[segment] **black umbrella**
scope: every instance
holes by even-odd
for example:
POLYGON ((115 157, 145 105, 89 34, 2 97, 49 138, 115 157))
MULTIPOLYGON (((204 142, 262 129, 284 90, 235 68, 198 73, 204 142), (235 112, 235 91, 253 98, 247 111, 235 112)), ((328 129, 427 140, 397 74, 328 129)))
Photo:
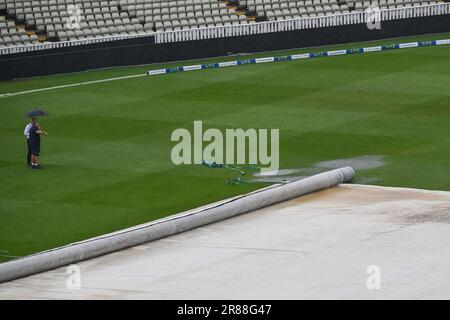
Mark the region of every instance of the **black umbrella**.
POLYGON ((49 113, 41 109, 35 109, 31 111, 26 114, 27 117, 32 117, 45 116, 49 115, 47 114, 49 113))

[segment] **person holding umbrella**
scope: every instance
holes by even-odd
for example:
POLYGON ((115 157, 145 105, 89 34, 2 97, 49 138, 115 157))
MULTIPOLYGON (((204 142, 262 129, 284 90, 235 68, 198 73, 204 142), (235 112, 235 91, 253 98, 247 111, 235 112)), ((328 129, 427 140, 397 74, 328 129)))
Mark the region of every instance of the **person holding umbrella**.
POLYGON ((31 128, 36 121, 36 119, 33 115, 31 118, 30 116, 30 121, 26 126, 24 130, 24 134, 26 138, 27 146, 27 165, 30 166, 31 166, 31 151, 29 137, 29 132, 31 128))
POLYGON ((48 133, 41 129, 39 122, 36 119, 37 116, 44 116, 48 113, 42 110, 36 109, 26 115, 31 118, 31 126, 28 132, 28 140, 30 149, 31 157, 31 165, 32 169, 37 169, 41 168, 39 162, 40 151, 40 147, 41 143, 40 138, 41 135, 48 135, 48 133))

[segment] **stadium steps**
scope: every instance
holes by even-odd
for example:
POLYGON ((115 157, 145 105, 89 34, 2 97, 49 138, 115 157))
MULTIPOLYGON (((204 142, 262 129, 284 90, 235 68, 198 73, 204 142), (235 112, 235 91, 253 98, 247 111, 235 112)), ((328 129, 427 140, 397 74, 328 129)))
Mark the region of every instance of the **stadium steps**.
POLYGON ((42 42, 47 41, 47 36, 44 34, 40 36, 37 36, 35 26, 27 25, 24 19, 20 19, 22 18, 14 13, 16 12, 10 12, 4 4, 3 6, 0 6, 0 47, 7 47, 13 45, 29 45, 38 44, 42 42))
POLYGON ((267 19, 265 15, 266 14, 258 14, 255 9, 257 8, 248 5, 247 1, 241 0, 218 0, 224 2, 230 10, 234 10, 234 13, 242 20, 246 19, 249 23, 255 22, 259 22, 266 21, 267 19))

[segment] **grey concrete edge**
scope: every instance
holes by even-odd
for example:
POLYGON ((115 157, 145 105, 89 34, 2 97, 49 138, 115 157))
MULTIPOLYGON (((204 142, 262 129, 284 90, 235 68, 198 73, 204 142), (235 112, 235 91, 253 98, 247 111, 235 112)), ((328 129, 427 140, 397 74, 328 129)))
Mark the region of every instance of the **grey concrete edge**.
POLYGON ((96 257, 173 235, 199 227, 226 219, 307 194, 335 186, 339 184, 351 181, 356 173, 350 166, 337 169, 325 172, 303 179, 280 185, 276 185, 218 203, 211 206, 189 211, 163 219, 98 237, 21 258, 0 264, 0 283, 28 276, 96 257))

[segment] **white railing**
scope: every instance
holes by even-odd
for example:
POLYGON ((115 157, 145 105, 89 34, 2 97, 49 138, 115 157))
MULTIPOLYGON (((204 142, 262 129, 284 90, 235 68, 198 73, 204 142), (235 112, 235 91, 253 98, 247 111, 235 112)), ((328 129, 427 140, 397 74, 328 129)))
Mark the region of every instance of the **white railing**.
POLYGON ((33 44, 17 46, 13 46, 4 48, 0 48, 0 55, 5 55, 26 52, 42 50, 68 47, 99 43, 121 40, 152 36, 154 33, 149 34, 141 34, 129 35, 113 36, 92 38, 88 38, 80 40, 76 40, 59 42, 54 42, 39 44, 33 44))
MULTIPOLYGON (((186 30, 139 34, 134 35, 116 36, 96 38, 91 38, 80 40, 31 45, 17 46, 9 47, 0 49, 0 55, 5 55, 33 51, 68 47, 113 41, 134 38, 154 36, 156 44, 175 42, 218 38, 269 33, 317 28, 366 23, 369 21, 370 13, 364 12, 354 12, 345 14, 331 15, 314 18, 303 18, 279 21, 268 21, 251 24, 222 26, 190 29, 186 30)), ((450 3, 440 3, 431 5, 381 10, 379 12, 381 21, 450 14, 450 3)))
MULTIPOLYGON (((366 12, 356 12, 344 14, 329 15, 315 18, 306 18, 261 22, 252 24, 211 27, 204 28, 156 33, 155 38, 155 43, 165 43, 197 40, 259 34, 298 30, 356 24, 367 23, 375 16, 373 10, 372 13, 366 12)), ((379 10, 379 20, 383 21, 439 15, 450 14, 450 3, 438 3, 438 4, 392 9, 379 10)))

